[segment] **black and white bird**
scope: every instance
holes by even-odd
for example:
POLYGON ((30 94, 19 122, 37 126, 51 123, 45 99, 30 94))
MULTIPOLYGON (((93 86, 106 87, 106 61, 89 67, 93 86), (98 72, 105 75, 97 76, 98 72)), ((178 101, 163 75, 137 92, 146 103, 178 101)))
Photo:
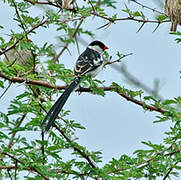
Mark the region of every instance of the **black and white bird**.
POLYGON ((74 73, 75 77, 71 83, 65 90, 55 103, 51 108, 47 114, 45 118, 42 123, 42 127, 45 123, 46 125, 45 132, 46 130, 47 132, 54 123, 59 113, 63 107, 71 93, 80 83, 81 81, 81 77, 84 75, 92 77, 95 77, 103 68, 104 62, 102 56, 101 56, 104 51, 105 50, 109 48, 101 42, 99 41, 94 41, 90 43, 86 49, 78 58, 75 65, 74 69, 74 73), (46 124, 47 120, 49 120, 47 124, 46 124))

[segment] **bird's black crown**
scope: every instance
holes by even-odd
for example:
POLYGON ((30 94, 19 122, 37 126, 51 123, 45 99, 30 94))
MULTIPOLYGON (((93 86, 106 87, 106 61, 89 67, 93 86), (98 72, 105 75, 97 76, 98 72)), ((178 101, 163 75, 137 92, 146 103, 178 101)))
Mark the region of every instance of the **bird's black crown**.
POLYGON ((92 42, 88 45, 91 46, 98 46, 102 49, 106 48, 105 47, 105 43, 104 45, 101 41, 96 41, 98 40, 92 42))

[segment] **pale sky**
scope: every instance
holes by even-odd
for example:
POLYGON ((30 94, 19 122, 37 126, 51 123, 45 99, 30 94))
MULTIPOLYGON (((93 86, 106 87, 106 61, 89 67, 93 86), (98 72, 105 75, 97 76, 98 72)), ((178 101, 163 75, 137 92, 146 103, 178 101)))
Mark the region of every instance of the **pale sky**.
MULTIPOLYGON (((84 130, 78 130, 75 135, 79 138, 78 142, 82 145, 86 146, 88 150, 96 151, 101 150, 103 154, 103 161, 102 165, 113 158, 118 158, 123 154, 131 155, 136 149, 147 149, 147 147, 140 142, 143 141, 150 141, 153 143, 162 143, 165 136, 164 132, 169 130, 169 122, 153 124, 156 118, 159 113, 151 112, 147 112, 137 105, 127 101, 115 93, 111 92, 107 92, 105 97, 97 96, 91 94, 85 93, 78 95, 78 93, 73 93, 64 107, 64 109, 72 111, 67 118, 73 119, 87 128, 84 130)), ((159 79, 161 83, 159 94, 166 99, 176 97, 181 94, 180 87, 180 72, 181 68, 180 53, 180 45, 173 40, 177 37, 169 34, 170 23, 165 23, 160 26, 154 34, 152 32, 156 26, 155 24, 146 24, 139 33, 136 33, 141 24, 131 21, 123 21, 117 22, 106 29, 95 30, 106 22, 96 19, 83 25, 96 34, 96 38, 104 42, 109 48, 108 53, 116 58, 117 50, 124 54, 133 53, 133 55, 127 57, 123 60, 127 67, 128 71, 152 89, 155 78, 159 79)), ((108 65, 95 79, 106 80, 105 86, 109 86, 113 81, 129 89, 134 87, 127 83, 122 75, 108 65)), ((0 13, 1 17, 0 24, 6 27, 0 33, 10 33, 10 29, 16 30, 17 26, 12 23, 13 9, 6 6, 0 1, 0 13)), ((52 43, 56 43, 55 35, 57 34, 54 28, 51 25, 50 28, 37 30, 37 35, 32 36, 33 42, 42 44, 46 42, 52 43)), ((72 69, 77 58, 78 54, 75 45, 71 45, 70 50, 72 55, 70 56, 68 52, 65 52, 60 61, 68 68, 72 69)), ((12 98, 16 96, 18 91, 22 91, 22 87, 16 83, 0 101, 3 106, 3 110, 7 112, 7 105, 12 98)), ((133 3, 129 4, 125 0, 120 5, 120 10, 124 8, 124 3, 127 3, 129 8, 137 5, 133 3)), ((36 8, 31 12, 37 13, 43 16, 43 12, 36 8)), ((151 2, 146 2, 148 6, 157 7, 151 2)), ((80 44, 80 52, 86 48, 80 44)), ((92 39, 85 37, 85 40, 89 43, 92 39)), ((149 17, 154 18, 152 13, 148 11, 149 17)), ((126 17, 126 13, 121 13, 122 17, 126 17)), ((181 26, 177 28, 181 31, 181 26)), ((65 159, 69 156, 68 152, 65 159)), ((2 90, 1 88, 0 95, 2 90)))

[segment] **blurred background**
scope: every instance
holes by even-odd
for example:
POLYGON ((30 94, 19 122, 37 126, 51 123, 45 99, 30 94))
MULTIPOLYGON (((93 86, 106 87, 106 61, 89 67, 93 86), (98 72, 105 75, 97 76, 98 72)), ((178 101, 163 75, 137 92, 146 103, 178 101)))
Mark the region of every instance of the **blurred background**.
MULTIPOLYGON (((95 39, 103 41, 109 48, 108 52, 113 58, 113 60, 117 58, 117 51, 124 54, 134 53, 123 59, 122 62, 112 66, 108 66, 95 78, 101 80, 105 80, 105 85, 108 86, 113 82, 120 84, 126 88, 138 90, 142 89, 127 79, 127 75, 122 70, 126 70, 129 74, 141 82, 151 90, 157 89, 159 94, 162 98, 167 99, 179 96, 181 92, 180 87, 180 72, 181 68, 180 57, 180 45, 175 42, 176 35, 169 35, 170 23, 164 23, 153 33, 154 30, 158 24, 146 23, 137 34, 137 30, 141 27, 141 23, 130 21, 118 21, 107 28, 96 29, 106 23, 104 20, 91 17, 91 19, 82 25, 94 33, 95 33, 95 39)), ((164 132, 169 129, 170 122, 158 123, 153 123, 159 113, 153 112, 148 112, 135 104, 124 99, 116 93, 110 92, 106 92, 105 97, 97 96, 86 93, 79 94, 75 92, 70 97, 64 108, 71 111, 67 118, 72 119, 86 127, 86 129, 76 131, 75 137, 80 144, 85 146, 91 151, 102 150, 103 161, 102 166, 106 162, 110 161, 112 157, 118 158, 123 154, 131 155, 135 150, 148 148, 140 141, 150 141, 153 143, 162 143, 165 136, 164 132)), ((0 1, 0 13, 1 17, 0 24, 6 27, 0 31, 0 35, 10 34, 12 29, 15 33, 21 30, 13 20, 15 14, 14 9, 5 4, 0 1)), ((38 45, 42 45, 46 42, 54 44, 58 53, 61 45, 57 41, 58 33, 53 25, 48 28, 40 28, 36 30, 36 34, 31 35, 31 40, 38 45)), ((155 19, 156 13, 141 7, 133 2, 128 3, 128 0, 123 0, 116 4, 118 17, 127 17, 126 13, 122 12, 122 9, 125 9, 125 4, 132 10, 142 10, 149 19, 155 19)), ((19 94, 23 91, 23 84, 14 84, 0 100, 1 108, 6 112, 11 99, 19 94)), ((74 64, 79 54, 75 45, 70 45, 69 48, 71 55, 66 50, 58 62, 65 64, 66 68, 73 69, 74 64)), ((163 12, 163 4, 160 0, 146 1, 140 0, 139 2, 163 12)), ((78 38, 79 42, 80 52, 84 50, 87 44, 93 40, 84 35, 78 38)), ((32 14, 43 17, 45 10, 37 6, 32 8, 32 14)), ((108 8, 107 10, 111 16, 116 12, 108 8)), ((69 153, 65 153, 64 158, 69 160, 69 153)), ((26 134, 30 139, 35 137, 30 134, 26 134)), ((145 90, 143 95, 150 95, 145 90)), ((61 81, 58 85, 64 85, 61 81)), ((180 25, 177 30, 181 29, 180 25)), ((40 136, 37 133, 37 138, 40 136)), ((42 57, 42 64, 44 60, 42 57)))

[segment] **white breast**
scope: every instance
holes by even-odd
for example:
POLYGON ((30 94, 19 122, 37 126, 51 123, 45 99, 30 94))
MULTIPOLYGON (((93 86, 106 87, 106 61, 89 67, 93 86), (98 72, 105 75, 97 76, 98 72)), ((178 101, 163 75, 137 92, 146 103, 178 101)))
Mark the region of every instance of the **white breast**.
POLYGON ((104 63, 101 64, 101 65, 94 70, 90 72, 89 72, 85 75, 91 76, 93 78, 97 76, 98 74, 103 68, 104 63))

